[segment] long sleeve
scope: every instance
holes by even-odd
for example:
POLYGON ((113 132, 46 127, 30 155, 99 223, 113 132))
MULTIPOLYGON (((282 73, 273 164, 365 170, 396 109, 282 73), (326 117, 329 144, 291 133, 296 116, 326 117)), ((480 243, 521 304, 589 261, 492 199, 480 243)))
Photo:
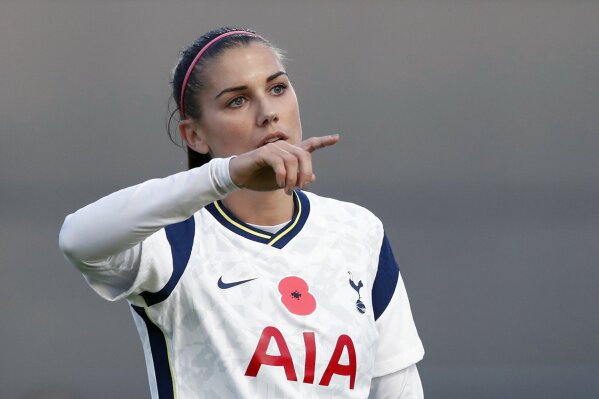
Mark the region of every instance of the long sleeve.
POLYGON ((161 179, 155 179, 112 193, 66 217, 59 236, 59 245, 66 258, 82 272, 88 282, 101 295, 107 299, 116 300, 130 287, 137 275, 141 253, 141 242, 145 239, 165 226, 185 220, 201 208, 215 200, 223 198, 229 193, 237 188, 229 176, 229 158, 213 160, 201 167, 169 176, 161 179))
POLYGON ((416 365, 414 364, 404 369, 377 378, 373 378, 368 399, 423 399, 424 397, 421 382, 416 365))

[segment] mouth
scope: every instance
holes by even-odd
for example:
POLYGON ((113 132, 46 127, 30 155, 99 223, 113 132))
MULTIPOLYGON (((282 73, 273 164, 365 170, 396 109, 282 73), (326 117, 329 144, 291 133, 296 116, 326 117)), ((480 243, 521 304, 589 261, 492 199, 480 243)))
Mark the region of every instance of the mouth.
POLYGON ((273 143, 280 140, 287 140, 289 137, 284 133, 279 131, 277 132, 271 133, 264 137, 264 138, 259 146, 260 147, 270 143, 273 143))

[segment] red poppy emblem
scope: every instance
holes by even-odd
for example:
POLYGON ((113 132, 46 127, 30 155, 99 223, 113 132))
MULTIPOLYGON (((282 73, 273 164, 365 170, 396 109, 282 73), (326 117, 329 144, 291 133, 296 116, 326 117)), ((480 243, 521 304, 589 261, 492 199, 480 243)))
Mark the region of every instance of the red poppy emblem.
POLYGON ((295 276, 291 276, 283 279, 279 282, 278 289, 281 294, 281 301, 290 312, 294 314, 304 316, 313 313, 316 307, 316 301, 314 296, 309 291, 308 285, 302 278, 295 276))

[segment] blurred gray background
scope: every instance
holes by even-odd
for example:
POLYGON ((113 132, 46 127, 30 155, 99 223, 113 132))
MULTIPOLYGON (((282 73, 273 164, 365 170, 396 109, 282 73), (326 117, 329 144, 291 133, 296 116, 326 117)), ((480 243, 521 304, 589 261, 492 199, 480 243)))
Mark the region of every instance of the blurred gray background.
POLYGON ((147 398, 149 393, 141 346, 126 303, 105 303, 84 284, 82 277, 63 258, 57 247, 57 234, 66 214, 119 188, 185 169, 185 154, 168 141, 165 131, 170 71, 178 59, 178 51, 206 30, 227 24, 252 27, 288 51, 288 70, 299 97, 305 136, 340 132, 341 144, 316 154, 317 183, 312 186, 314 192, 359 203, 374 211, 384 221, 410 294, 414 316, 427 352, 419 366, 427 398, 599 398, 599 1, 251 1, 31 0, 0 0, 0 307, 0 398, 147 398))

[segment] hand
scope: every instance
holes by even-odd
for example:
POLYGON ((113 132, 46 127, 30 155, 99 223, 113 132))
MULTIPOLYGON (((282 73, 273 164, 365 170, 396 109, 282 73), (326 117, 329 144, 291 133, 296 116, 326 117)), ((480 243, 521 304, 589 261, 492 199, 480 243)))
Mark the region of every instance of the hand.
POLYGON ((267 144, 256 149, 240 155, 232 159, 229 164, 230 175, 233 182, 240 187, 258 191, 269 191, 284 188, 286 193, 291 194, 294 187, 304 188, 308 184, 314 181, 316 177, 313 173, 311 155, 316 150, 336 144, 339 140, 339 135, 329 135, 331 136, 313 137, 308 139, 296 146, 282 140, 267 144))

